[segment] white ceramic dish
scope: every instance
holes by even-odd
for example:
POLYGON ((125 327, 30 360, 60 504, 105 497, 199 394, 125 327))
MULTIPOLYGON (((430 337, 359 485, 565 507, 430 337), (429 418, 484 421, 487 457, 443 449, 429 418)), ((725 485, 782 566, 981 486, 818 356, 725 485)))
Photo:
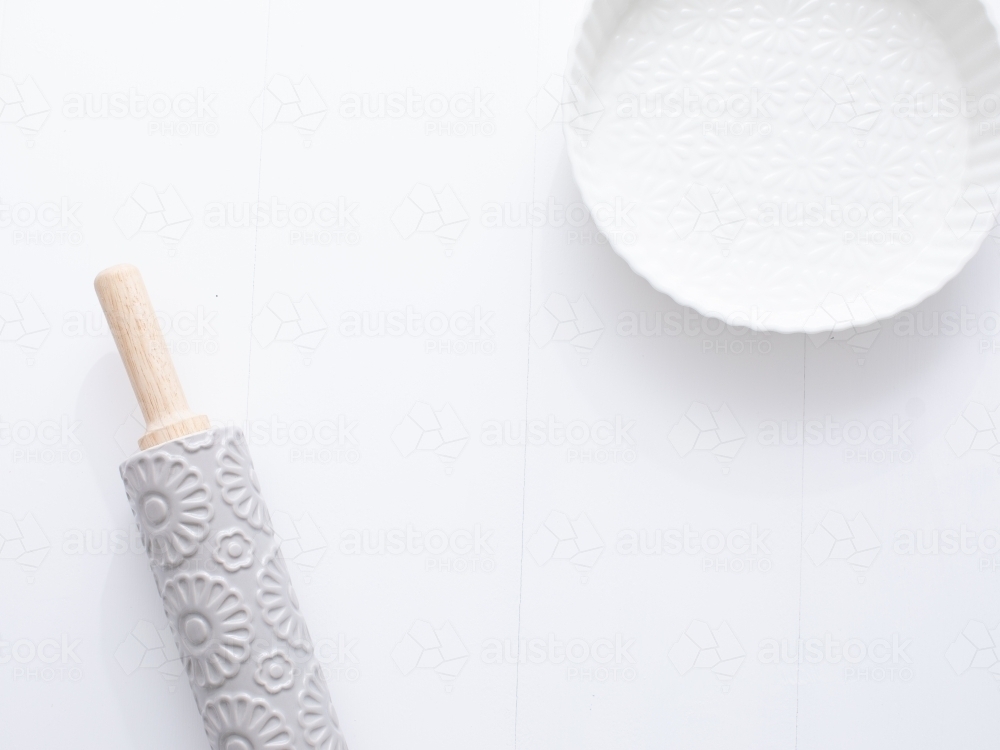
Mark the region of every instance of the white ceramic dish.
POLYGON ((574 114, 566 123, 569 153, 583 197, 617 252, 658 289, 705 314, 763 330, 810 333, 863 326, 919 303, 959 272, 994 225, 1000 202, 1000 48, 993 22, 997 9, 974 0, 593 0, 571 54, 564 97, 574 114))

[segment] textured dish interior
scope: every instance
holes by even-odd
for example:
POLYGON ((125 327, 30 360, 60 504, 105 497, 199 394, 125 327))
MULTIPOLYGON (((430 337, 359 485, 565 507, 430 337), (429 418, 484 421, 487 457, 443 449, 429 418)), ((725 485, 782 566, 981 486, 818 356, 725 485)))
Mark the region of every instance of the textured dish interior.
POLYGON ((617 251, 654 286, 706 314, 768 330, 814 332, 867 324, 916 304, 954 276, 977 249, 997 213, 1000 178, 1000 127, 995 127, 1000 87, 1000 46, 983 4, 974 0, 893 0, 829 2, 818 0, 638 0, 634 2, 594 1, 571 59, 563 101, 573 110, 566 123, 571 158, 583 195, 617 251))

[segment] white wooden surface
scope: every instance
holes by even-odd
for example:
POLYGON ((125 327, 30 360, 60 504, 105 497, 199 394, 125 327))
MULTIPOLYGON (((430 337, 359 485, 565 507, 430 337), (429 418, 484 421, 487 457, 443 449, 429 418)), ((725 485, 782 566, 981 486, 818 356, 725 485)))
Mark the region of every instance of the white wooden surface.
POLYGON ((962 275, 913 313, 884 323, 870 347, 726 331, 655 292, 596 238, 594 226, 550 218, 541 226, 492 226, 491 217, 536 201, 569 210, 578 200, 559 127, 530 103, 562 66, 580 2, 269 3, 88 4, 5 0, 0 5, 0 73, 30 92, 28 109, 48 114, 18 122, 9 85, 0 96, 0 537, 0 721, 9 747, 193 748, 208 745, 176 655, 161 644, 165 618, 131 522, 117 467, 141 432, 134 400, 91 287, 96 270, 124 260, 142 267, 192 405, 220 423, 243 423, 352 749, 402 746, 461 748, 986 748, 998 736, 997 679, 989 670, 1000 654, 998 457, 989 452, 1000 434, 1000 259, 990 239, 962 275), (423 105, 456 104, 447 115, 351 116, 353 102, 408 93, 423 105), (685 419, 726 409, 733 459, 723 461, 685 419), (265 86, 306 111, 262 128, 252 112, 265 86), (426 222, 410 235, 422 185, 443 203, 443 231, 426 222), (577 348, 546 312, 576 302, 577 348), (788 439, 803 421, 822 425, 804 445, 788 439), (267 221, 241 221, 242 206, 260 201, 267 221))

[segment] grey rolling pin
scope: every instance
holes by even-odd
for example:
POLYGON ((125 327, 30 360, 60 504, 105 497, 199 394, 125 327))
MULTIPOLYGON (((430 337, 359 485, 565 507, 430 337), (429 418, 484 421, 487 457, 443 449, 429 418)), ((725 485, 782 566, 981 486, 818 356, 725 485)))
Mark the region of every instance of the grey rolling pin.
POLYGON ((140 273, 131 265, 118 265, 99 273, 94 285, 145 420, 147 430, 138 443, 142 450, 120 466, 129 503, 138 523, 159 592, 213 750, 347 750, 336 713, 274 533, 242 431, 211 427, 207 417, 190 411, 140 273))

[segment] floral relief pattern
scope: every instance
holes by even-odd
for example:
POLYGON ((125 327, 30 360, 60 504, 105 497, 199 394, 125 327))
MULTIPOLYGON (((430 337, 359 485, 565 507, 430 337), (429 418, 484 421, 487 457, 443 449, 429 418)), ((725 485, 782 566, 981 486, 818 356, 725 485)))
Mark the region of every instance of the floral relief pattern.
POLYGON ((709 52, 699 47, 684 47, 665 50, 659 60, 654 77, 660 90, 667 93, 673 93, 698 92, 710 89, 722 81, 721 65, 726 58, 721 51, 709 52))
POLYGON ((202 481, 201 473, 179 456, 172 456, 164 452, 143 453, 123 467, 122 474, 128 498, 139 524, 148 554, 153 562, 168 567, 173 567, 196 552, 200 544, 208 535, 214 512, 209 489, 202 481))
POLYGON ((222 488, 222 497, 233 509, 237 516, 245 520, 255 529, 264 529, 270 531, 271 527, 268 513, 261 497, 259 483, 244 439, 241 433, 235 433, 226 436, 216 458, 219 466, 216 475, 217 479, 222 488))
MULTIPOLYGON (((709 42, 722 41, 730 44, 735 38, 746 14, 742 3, 737 0, 689 0, 680 7, 678 15, 680 20, 672 25, 674 32, 681 37, 690 35, 697 42, 707 41, 709 42)), ((663 14, 668 20, 674 11, 664 9, 663 14)))
POLYGON ((312 653, 312 645, 306 624, 299 610, 299 604, 292 588, 286 566, 278 551, 274 551, 265 558, 258 576, 258 585, 257 600, 263 609, 262 615, 266 623, 274 628, 276 635, 294 647, 312 653))
POLYGON ((585 140, 567 129, 570 159, 585 201, 592 208, 619 200, 633 206, 627 231, 608 235, 609 243, 640 274, 681 303, 718 316, 745 315, 751 310, 767 313, 764 328, 782 331, 815 330, 817 310, 832 293, 850 300, 864 293, 871 315, 885 316, 919 301, 961 268, 978 246, 982 233, 955 235, 945 221, 950 209, 984 172, 1000 183, 1000 156, 978 132, 994 125, 990 117, 956 114, 954 102, 985 80, 1000 80, 1000 49, 966 32, 990 21, 979 5, 963 23, 948 23, 945 9, 902 0, 752 0, 640 0, 635 3, 595 0, 577 43, 567 75, 590 79, 596 97, 605 104, 604 118, 585 140), (821 216, 822 220, 753 227, 750 217, 768 212, 765 200, 789 215, 821 216), (694 188, 710 196, 732 196, 740 209, 729 212, 717 201, 693 202, 687 197, 694 188))
POLYGON ((217 535, 215 549, 213 553, 213 558, 224 567, 226 571, 231 572, 250 567, 253 563, 253 541, 241 529, 232 529, 221 532, 217 535))
POLYGON ((286 654, 278 649, 260 655, 254 677, 255 681, 266 689, 268 693, 274 694, 293 686, 295 675, 295 668, 286 654))
POLYGON ((321 669, 310 670, 312 646, 286 566, 280 554, 241 432, 216 429, 170 442, 132 456, 121 467, 129 501, 138 520, 167 618, 213 750, 304 750, 308 748, 345 748, 321 669))
POLYGON ((787 103, 792 86, 791 82, 796 71, 796 66, 791 61, 778 59, 768 56, 740 55, 735 59, 727 78, 727 93, 734 97, 749 99, 748 103, 740 102, 740 113, 751 119, 756 119, 762 116, 768 119, 774 118, 787 103))
POLYGON ((792 52, 797 53, 803 50, 809 39, 809 33, 814 23, 816 12, 820 7, 819 0, 762 0, 755 4, 752 15, 748 23, 749 31, 743 37, 744 44, 749 47, 760 47, 766 51, 778 53, 792 52))
POLYGON ((304 685, 298 696, 299 708, 298 721, 303 729, 306 742, 317 750, 346 750, 347 746, 339 726, 339 721, 331 701, 328 689, 318 664, 313 664, 306 674, 304 685))
POLYGON ((242 663, 249 659, 254 632, 250 613, 239 591, 229 585, 225 579, 200 572, 193 574, 182 573, 169 580, 163 587, 163 599, 168 621, 178 641, 182 659, 193 684, 202 687, 217 687, 238 673, 242 663))
POLYGON ((201 450, 213 448, 218 430, 209 430, 204 432, 194 434, 181 439, 181 444, 187 453, 196 453, 201 450))
POLYGON ((834 2, 829 5, 823 16, 823 22, 817 34, 819 41, 811 50, 816 57, 827 57, 838 62, 842 60, 847 63, 867 62, 873 59, 879 40, 885 33, 885 27, 889 17, 889 12, 883 5, 859 4, 844 2, 834 2))
POLYGON ((888 68, 896 68, 906 72, 918 73, 939 66, 945 60, 940 44, 936 44, 937 34, 934 25, 920 12, 911 8, 901 8, 896 13, 889 26, 886 41, 888 52, 881 57, 881 66, 888 68))
POLYGON ((273 709, 265 700, 245 694, 219 696, 207 701, 203 714, 206 731, 212 750, 294 750, 294 737, 280 711, 273 709))

